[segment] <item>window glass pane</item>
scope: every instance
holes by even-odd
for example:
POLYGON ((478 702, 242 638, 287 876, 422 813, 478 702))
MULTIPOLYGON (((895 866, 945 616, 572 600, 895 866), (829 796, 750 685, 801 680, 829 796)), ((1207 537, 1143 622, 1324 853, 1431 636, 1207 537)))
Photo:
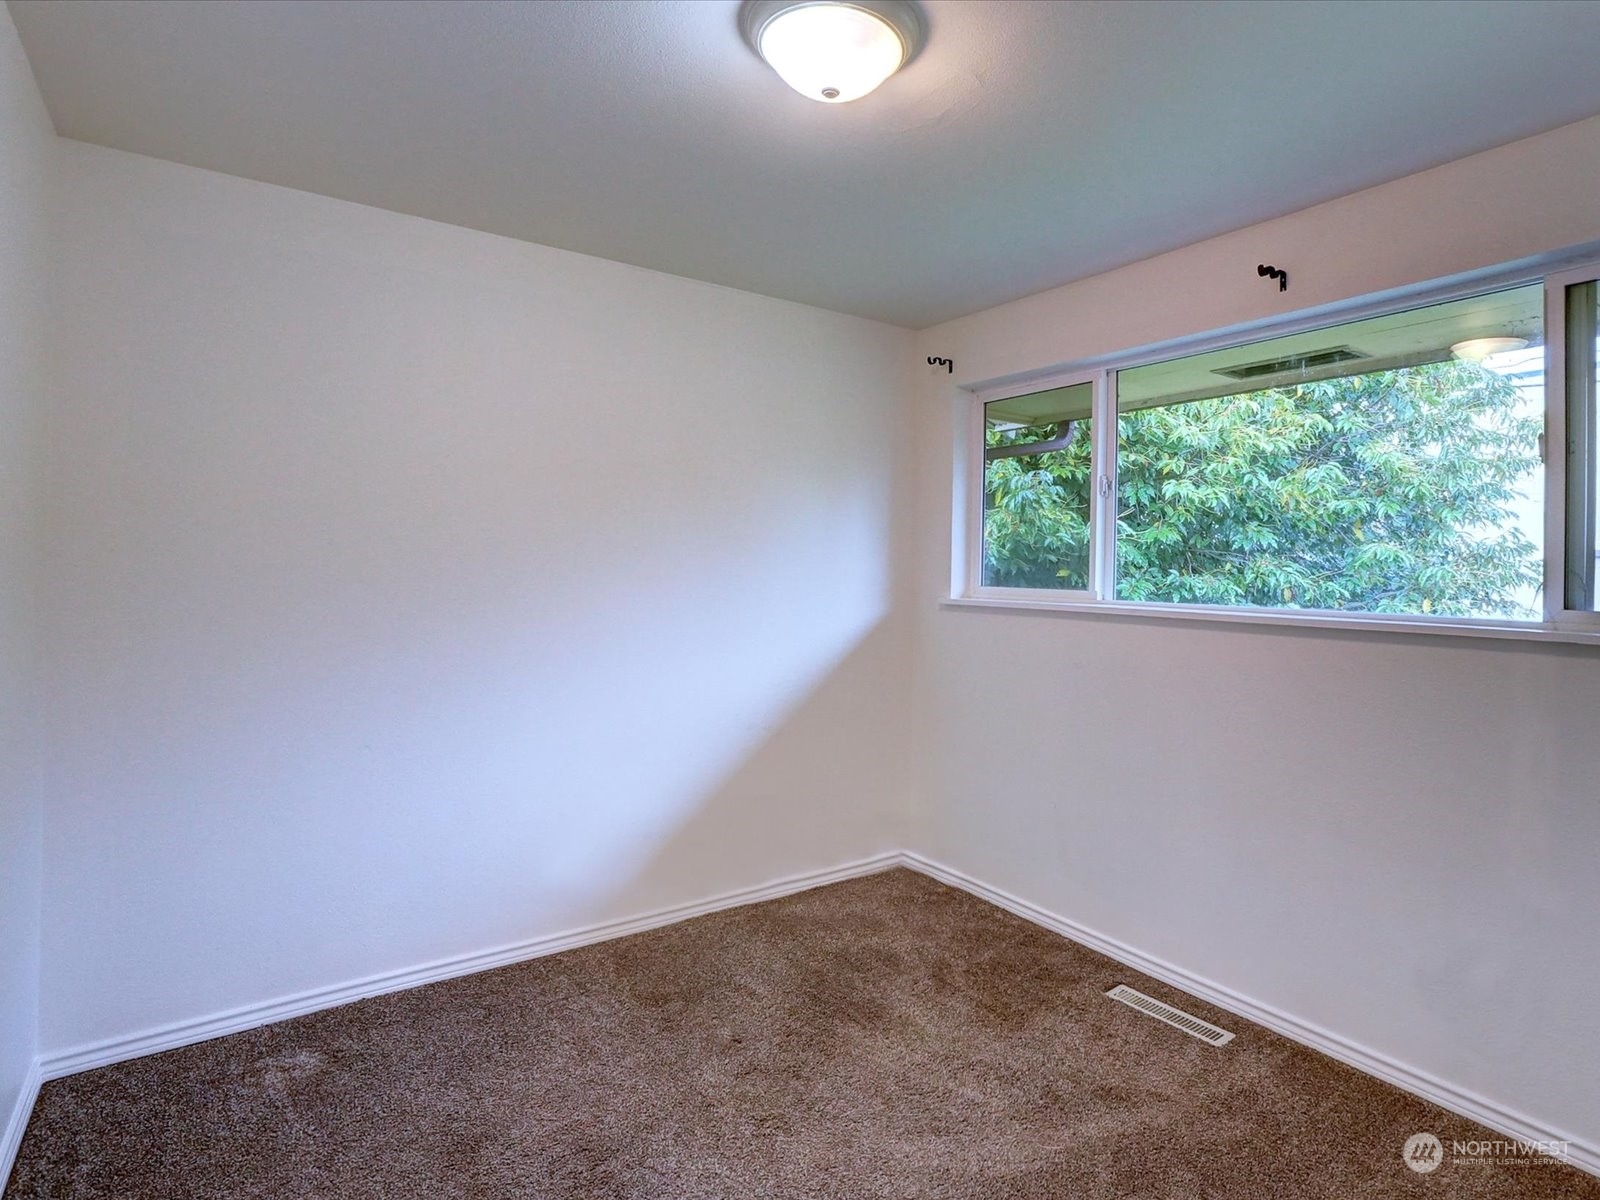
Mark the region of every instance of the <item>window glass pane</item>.
POLYGON ((1589 282, 1566 289, 1567 503, 1566 608, 1593 611, 1596 607, 1596 531, 1600 516, 1597 512, 1596 464, 1600 454, 1600 432, 1596 418, 1597 359, 1597 283, 1589 282))
POLYGON ((1091 384, 1084 383, 991 402, 985 406, 984 536, 982 577, 984 586, 1087 590, 1090 556, 1090 500, 1092 488, 1091 384))
POLYGON ((1280 608, 1538 619, 1543 562, 1543 473, 1537 443, 1543 424, 1543 286, 1528 286, 1127 370, 1117 374, 1118 429, 1117 596, 1122 599, 1280 608))

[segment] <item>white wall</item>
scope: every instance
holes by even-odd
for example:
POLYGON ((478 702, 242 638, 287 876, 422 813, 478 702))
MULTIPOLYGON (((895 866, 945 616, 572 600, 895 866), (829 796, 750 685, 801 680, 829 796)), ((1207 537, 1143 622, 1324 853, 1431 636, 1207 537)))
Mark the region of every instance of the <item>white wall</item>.
POLYGON ((891 620, 895 492, 912 335, 884 325, 77 143, 61 142, 62 227, 47 487, 53 687, 42 1038, 46 1052, 717 893, 897 847, 906 838, 904 679, 908 644, 891 620))
MULTIPOLYGON (((1590 650, 1440 638, 946 609, 935 602, 949 590, 952 419, 961 399, 955 386, 924 373, 920 397, 917 734, 923 851, 1038 905, 1592 1143, 1600 1141, 1600 1026, 1593 1020, 1600 979, 1594 929, 1600 906, 1600 742, 1600 654, 1590 650)), ((918 353, 954 357, 957 384, 985 382, 1600 240, 1600 119, 1595 119, 924 332, 918 353), (1255 273, 1262 261, 1291 272, 1287 295, 1255 273)))
MULTIPOLYGON (((43 341, 47 251, 48 155, 55 138, 7 9, 0 4, 0 1143, 35 1054, 40 934, 40 851, 43 821, 37 714, 36 543, 33 474, 39 440, 38 420, 43 398, 43 341)), ((0 1180, 7 1169, 5 1145, 0 1144, 0 1180)))

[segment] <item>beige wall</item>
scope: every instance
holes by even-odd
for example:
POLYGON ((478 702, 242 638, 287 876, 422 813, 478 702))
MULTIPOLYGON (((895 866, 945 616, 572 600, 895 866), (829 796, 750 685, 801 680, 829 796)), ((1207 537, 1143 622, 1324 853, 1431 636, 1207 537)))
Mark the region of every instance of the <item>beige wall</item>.
POLYGON ((1600 1144, 1600 1030, 1592 1018, 1600 981, 1593 926, 1600 909, 1600 744, 1591 731, 1600 700, 1600 652, 1582 649, 1396 635, 939 608, 949 591, 953 414, 961 409, 960 385, 981 383, 1472 271, 1600 239, 1600 122, 1598 118, 923 332, 919 352, 954 358, 954 381, 924 373, 918 401, 918 790, 923 851, 1051 911, 1544 1124, 1600 1144), (1261 261, 1290 270, 1287 294, 1255 273, 1261 261))

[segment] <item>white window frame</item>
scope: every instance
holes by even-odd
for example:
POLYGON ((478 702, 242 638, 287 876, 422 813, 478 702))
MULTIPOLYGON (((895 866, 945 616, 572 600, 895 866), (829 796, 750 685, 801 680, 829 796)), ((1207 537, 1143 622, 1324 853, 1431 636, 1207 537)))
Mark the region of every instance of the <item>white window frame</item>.
MULTIPOLYGON (((1600 262, 1591 262, 1566 270, 1545 275, 1546 390, 1545 465, 1546 477, 1546 521, 1545 574, 1543 591, 1545 623, 1564 628, 1600 632, 1600 613, 1566 608, 1567 497, 1566 492, 1567 457, 1566 436, 1567 408, 1566 315, 1565 296, 1568 286, 1596 281, 1600 276, 1600 262)), ((1600 456, 1600 446, 1590 450, 1600 456)))
POLYGON ((1308 626, 1402 633, 1420 633, 1600 644, 1600 613, 1565 609, 1566 500, 1565 495, 1566 336, 1565 292, 1568 285, 1600 279, 1600 262, 1591 246, 1581 255, 1570 252, 1452 282, 1362 299, 1278 320, 1171 341, 1138 351, 1060 367, 1003 382, 966 388, 961 485, 956 488, 954 588, 946 606, 1058 611, 1063 613, 1308 626), (1343 324, 1530 284, 1542 284, 1545 292, 1545 530, 1543 620, 1514 620, 1415 614, 1347 613, 1330 610, 1228 606, 1120 600, 1116 598, 1115 508, 1104 501, 1116 495, 1117 441, 1115 373, 1173 359, 1343 324), (1086 590, 1025 589, 983 586, 986 405, 994 401, 1084 382, 1092 385, 1092 472, 1096 483, 1090 498, 1090 578, 1086 590))
POLYGON ((973 395, 974 402, 968 408, 967 444, 975 449, 968 457, 968 495, 974 498, 968 509, 966 580, 972 581, 970 595, 979 598, 1085 603, 1097 600, 1105 594, 1102 584, 1104 538, 1099 536, 1096 512, 1103 484, 1096 487, 1091 495, 1089 589, 1041 589, 991 587, 982 585, 983 574, 986 459, 986 406, 993 402, 1040 391, 1089 384, 1092 390, 1091 413, 1091 476, 1099 481, 1107 454, 1102 442, 1102 399, 1106 373, 1102 371, 1069 371, 1031 380, 1024 385, 991 388, 973 395))

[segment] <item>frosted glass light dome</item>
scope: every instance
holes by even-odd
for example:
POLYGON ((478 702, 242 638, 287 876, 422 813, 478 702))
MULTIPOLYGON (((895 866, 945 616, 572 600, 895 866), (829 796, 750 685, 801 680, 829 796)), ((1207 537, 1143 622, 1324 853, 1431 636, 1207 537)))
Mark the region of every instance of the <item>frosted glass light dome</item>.
POLYGON ((800 94, 823 103, 846 103, 872 92, 908 60, 920 46, 921 19, 912 5, 894 0, 795 0, 767 2, 747 4, 741 18, 747 40, 784 81, 800 94))
POLYGON ((1493 355, 1521 349, 1528 345, 1528 339, 1520 337, 1479 337, 1455 343, 1450 348, 1453 355, 1460 360, 1481 364, 1487 358, 1493 355))

